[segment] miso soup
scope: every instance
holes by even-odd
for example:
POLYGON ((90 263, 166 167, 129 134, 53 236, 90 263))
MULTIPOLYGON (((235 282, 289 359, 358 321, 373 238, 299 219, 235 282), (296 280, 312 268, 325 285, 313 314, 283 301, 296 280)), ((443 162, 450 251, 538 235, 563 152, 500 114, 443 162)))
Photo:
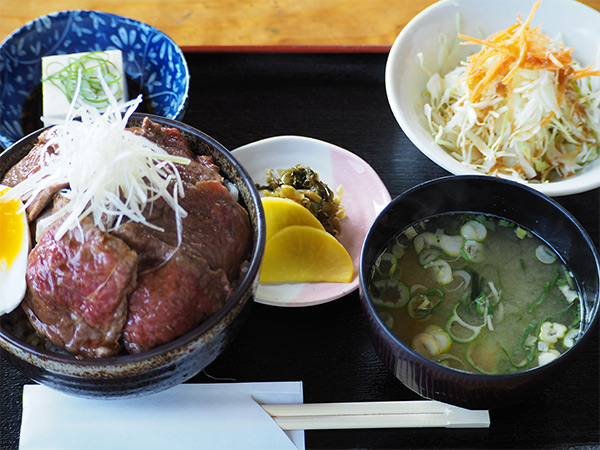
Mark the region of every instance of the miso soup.
POLYGON ((409 227, 392 238, 377 256, 370 275, 369 292, 380 316, 393 333, 423 356, 458 370, 490 374, 502 374, 524 370, 548 363, 572 346, 580 335, 581 303, 577 285, 570 272, 555 252, 538 237, 514 223, 497 217, 471 214, 444 214, 409 227))

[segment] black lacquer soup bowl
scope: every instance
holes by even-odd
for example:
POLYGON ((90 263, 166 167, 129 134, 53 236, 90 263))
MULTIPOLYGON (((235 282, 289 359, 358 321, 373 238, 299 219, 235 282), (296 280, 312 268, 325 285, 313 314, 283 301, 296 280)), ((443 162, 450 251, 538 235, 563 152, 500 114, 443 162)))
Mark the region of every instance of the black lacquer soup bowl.
POLYGON ((587 233, 573 216, 554 200, 522 184, 490 177, 465 175, 446 177, 426 182, 407 191, 396 198, 382 211, 370 230, 363 245, 360 266, 360 294, 370 336, 377 352, 390 371, 407 387, 424 397, 472 409, 492 409, 518 403, 529 398, 566 368, 586 341, 597 320, 599 299, 600 264, 597 249, 587 233), (377 312, 369 288, 369 275, 379 252, 390 239, 408 226, 438 215, 452 212, 469 212, 505 218, 533 232, 555 250, 578 281, 582 297, 581 336, 574 346, 549 363, 518 372, 503 374, 476 373, 447 367, 422 356, 391 332, 377 312))

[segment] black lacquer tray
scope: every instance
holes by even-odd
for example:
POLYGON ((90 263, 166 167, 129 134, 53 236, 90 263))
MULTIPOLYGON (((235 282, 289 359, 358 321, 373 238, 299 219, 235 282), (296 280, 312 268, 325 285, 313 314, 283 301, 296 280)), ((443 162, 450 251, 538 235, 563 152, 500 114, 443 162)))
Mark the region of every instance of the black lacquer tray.
MULTIPOLYGON (((205 132, 230 149, 264 138, 281 135, 308 136, 335 144, 359 155, 377 171, 393 197, 422 181, 449 174, 424 157, 405 136, 394 120, 385 95, 384 74, 387 54, 383 52, 287 52, 187 52, 191 78, 190 101, 183 121, 205 132)), ((255 304, 241 333, 219 358, 191 381, 201 383, 222 382, 303 381, 306 402, 346 402, 414 400, 419 397, 403 386, 380 362, 367 336, 357 291, 331 303, 303 308, 285 308, 255 304)), ((537 397, 514 407, 491 411, 490 429, 410 429, 306 431, 306 446, 311 449, 382 448, 598 448, 600 441, 599 359, 600 347, 597 326, 590 339, 569 368, 537 397)), ((29 382, 2 357, 0 369, 1 394, 0 401, 1 430, 0 449, 18 448, 21 408, 22 385, 29 382)), ((600 190, 556 199, 582 223, 598 247, 600 190)))

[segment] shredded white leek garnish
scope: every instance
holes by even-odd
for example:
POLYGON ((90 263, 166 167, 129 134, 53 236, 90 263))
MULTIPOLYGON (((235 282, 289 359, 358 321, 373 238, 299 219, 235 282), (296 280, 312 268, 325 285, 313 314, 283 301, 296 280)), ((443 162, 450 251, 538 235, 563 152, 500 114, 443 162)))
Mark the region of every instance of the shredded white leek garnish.
POLYGON ((571 176, 598 157, 600 146, 600 71, 580 68, 571 58, 572 49, 567 49, 540 32, 540 28, 531 28, 530 23, 540 2, 534 5, 528 18, 484 40, 460 35, 466 41, 460 44, 482 44, 482 50, 461 62, 459 66, 442 76, 438 73, 431 74, 426 87, 424 112, 431 132, 437 143, 456 159, 471 168, 488 175, 540 182, 562 179, 571 176))
POLYGON ((184 188, 175 163, 188 164, 190 159, 171 155, 151 140, 126 130, 128 120, 141 102, 141 96, 119 105, 106 85, 105 91, 110 100, 110 105, 103 114, 91 107, 74 108, 74 100, 64 124, 58 125, 45 146, 55 146, 58 150, 40 169, 12 189, 11 195, 22 200, 26 209, 41 191, 56 185, 69 185, 60 193, 70 201, 53 214, 38 221, 38 228, 43 231, 52 223, 65 217, 55 234, 55 239, 59 240, 68 230, 81 229, 80 221, 89 216, 100 230, 110 232, 127 220, 143 224, 154 229, 162 230, 147 220, 143 213, 161 196, 174 211, 179 244, 181 243, 182 219, 188 214, 179 204, 178 198, 184 196, 184 188))

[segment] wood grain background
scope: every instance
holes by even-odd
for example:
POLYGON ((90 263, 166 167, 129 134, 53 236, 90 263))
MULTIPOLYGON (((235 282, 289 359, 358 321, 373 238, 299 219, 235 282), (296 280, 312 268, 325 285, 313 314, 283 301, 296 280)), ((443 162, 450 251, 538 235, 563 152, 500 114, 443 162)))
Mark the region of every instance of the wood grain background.
MULTIPOLYGON (((432 4, 434 0, 203 0, 45 0, 0 0, 0 42, 13 31, 36 17, 55 11, 70 9, 92 9, 116 14, 139 20, 160 29, 172 38, 182 48, 209 46, 389 46, 403 27, 420 11, 432 4)), ((600 0, 584 0, 583 3, 600 11, 600 0)))

